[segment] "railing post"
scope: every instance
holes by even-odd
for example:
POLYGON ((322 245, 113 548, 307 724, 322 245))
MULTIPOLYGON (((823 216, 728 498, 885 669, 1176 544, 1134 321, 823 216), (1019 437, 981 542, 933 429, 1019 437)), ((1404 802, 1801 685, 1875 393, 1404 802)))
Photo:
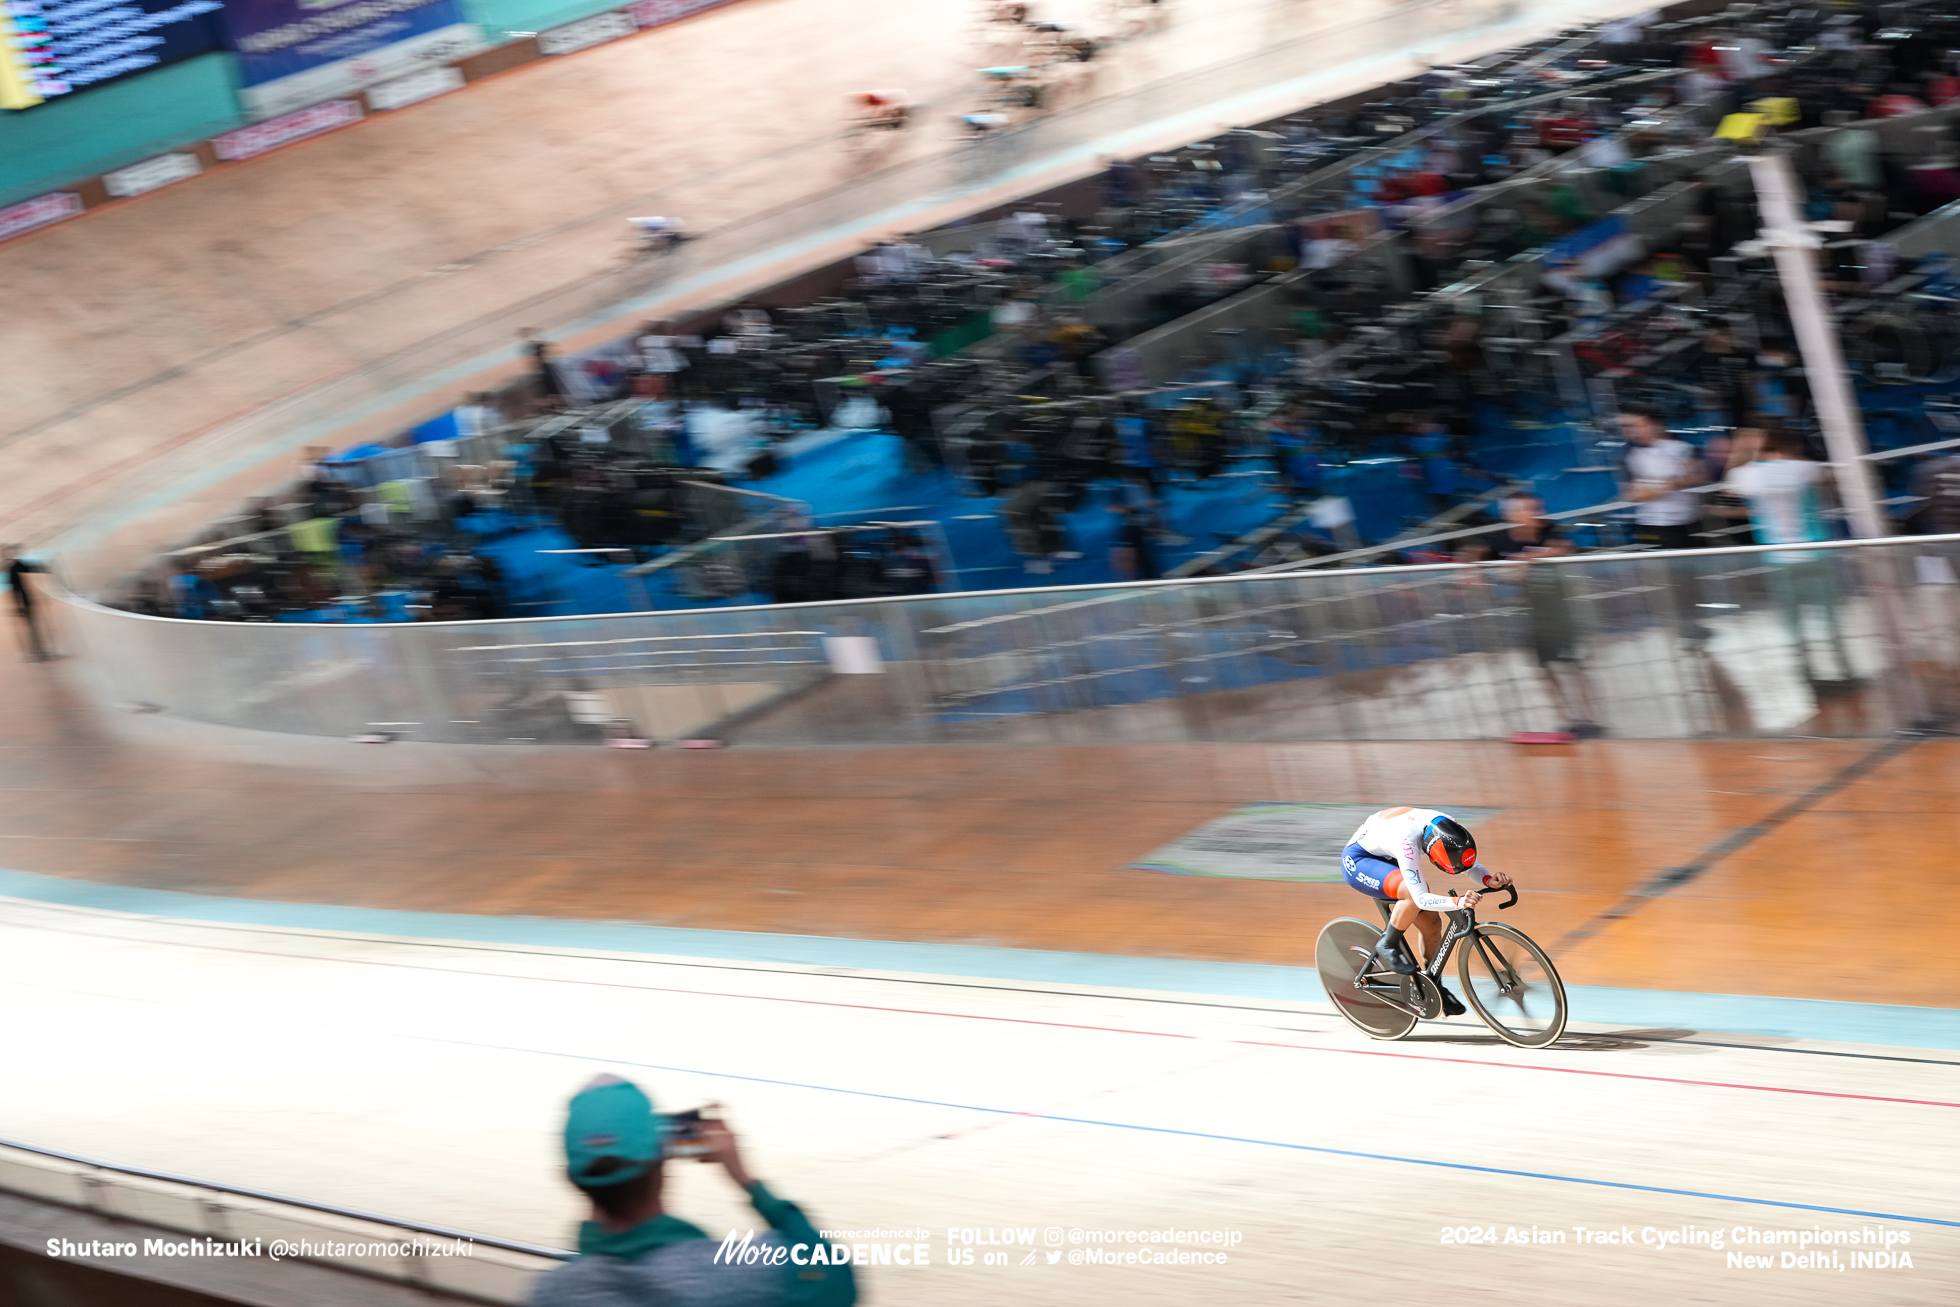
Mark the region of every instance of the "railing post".
POLYGON ((107 1200, 109 1187, 96 1171, 78 1173, 78 1178, 83 1194, 83 1205, 86 1210, 102 1216, 111 1217, 115 1215, 112 1206, 107 1200))
POLYGON ((1822 240, 1800 220, 1793 198, 1798 188, 1787 157, 1781 153, 1763 153, 1747 158, 1763 220, 1763 240, 1774 253, 1778 275, 1833 466, 1839 492, 1855 535, 1872 539, 1887 535, 1864 458, 1868 451, 1859 410, 1822 293, 1813 252, 1822 240))

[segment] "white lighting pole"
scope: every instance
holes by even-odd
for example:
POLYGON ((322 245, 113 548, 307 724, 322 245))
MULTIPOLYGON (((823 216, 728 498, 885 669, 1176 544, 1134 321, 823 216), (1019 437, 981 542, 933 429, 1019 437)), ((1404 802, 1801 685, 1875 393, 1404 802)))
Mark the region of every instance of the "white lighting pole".
POLYGON ((1872 539, 1892 534, 1885 526, 1864 456, 1868 451, 1858 408, 1820 286, 1814 251, 1822 244, 1820 237, 1802 222, 1793 198, 1798 187, 1786 155, 1770 150, 1747 157, 1763 223, 1762 241, 1773 251, 1785 300, 1797 337, 1805 371, 1832 462, 1837 486, 1853 535, 1872 539))

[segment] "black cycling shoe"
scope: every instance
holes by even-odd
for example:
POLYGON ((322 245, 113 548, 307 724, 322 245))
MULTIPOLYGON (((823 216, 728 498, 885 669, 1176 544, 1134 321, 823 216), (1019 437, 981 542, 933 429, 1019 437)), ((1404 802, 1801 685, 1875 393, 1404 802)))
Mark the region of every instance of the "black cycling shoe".
POLYGON ((1464 1004, 1445 986, 1438 985, 1441 995, 1443 1015, 1450 1017, 1462 1016, 1466 1011, 1464 1004))
POLYGON ((1376 947, 1370 959, 1379 967, 1404 975, 1414 974, 1417 969, 1414 962, 1405 948, 1384 938, 1376 947))

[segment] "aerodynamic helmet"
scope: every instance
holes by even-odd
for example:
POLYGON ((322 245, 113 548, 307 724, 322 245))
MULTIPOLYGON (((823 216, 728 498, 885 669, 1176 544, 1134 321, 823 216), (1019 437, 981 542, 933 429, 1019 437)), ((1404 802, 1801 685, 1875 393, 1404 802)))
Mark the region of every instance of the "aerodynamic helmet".
POLYGON ((1438 869, 1450 873, 1460 874, 1466 872, 1477 863, 1478 857, 1473 837, 1462 824, 1447 816, 1437 816, 1425 826, 1418 844, 1438 869))

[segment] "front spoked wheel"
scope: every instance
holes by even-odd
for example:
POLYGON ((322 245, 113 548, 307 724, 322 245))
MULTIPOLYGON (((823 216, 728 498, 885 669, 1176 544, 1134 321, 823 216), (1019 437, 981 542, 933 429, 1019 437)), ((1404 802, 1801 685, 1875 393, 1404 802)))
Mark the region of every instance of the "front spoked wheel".
POLYGON ((1480 924, 1460 947, 1458 969, 1466 998, 1482 1020, 1505 1041, 1521 1047, 1542 1047, 1554 1043, 1564 1032, 1567 1018, 1567 1001, 1562 982, 1548 955, 1522 932, 1500 924, 1480 924))
POLYGON ((1316 961, 1321 982, 1336 1010, 1363 1033, 1374 1039, 1393 1040, 1402 1038, 1417 1024, 1416 1013, 1390 1000, 1403 998, 1399 984, 1393 994, 1356 987, 1355 981, 1367 968, 1368 959, 1381 937, 1381 930, 1355 918, 1342 918, 1329 922, 1321 931, 1316 944, 1316 961))

